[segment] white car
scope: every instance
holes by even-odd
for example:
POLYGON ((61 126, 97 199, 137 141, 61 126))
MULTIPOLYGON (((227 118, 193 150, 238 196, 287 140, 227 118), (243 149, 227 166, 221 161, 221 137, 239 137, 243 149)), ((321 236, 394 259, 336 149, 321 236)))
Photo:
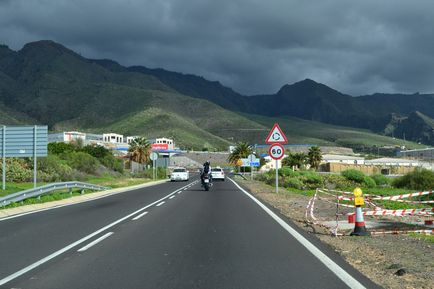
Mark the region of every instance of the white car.
POLYGON ((222 168, 218 167, 214 168, 212 168, 211 171, 212 179, 215 180, 220 180, 224 181, 225 179, 225 174, 222 168))
POLYGON ((184 168, 175 168, 172 172, 170 176, 170 180, 173 181, 188 181, 189 179, 189 172, 184 168))

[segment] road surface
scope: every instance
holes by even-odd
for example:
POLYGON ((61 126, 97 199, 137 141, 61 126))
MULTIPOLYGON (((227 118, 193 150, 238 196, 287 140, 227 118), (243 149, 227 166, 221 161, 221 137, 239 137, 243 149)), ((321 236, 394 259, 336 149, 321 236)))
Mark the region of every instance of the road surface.
POLYGON ((148 288, 152 289, 175 288, 249 288, 313 288, 317 289, 360 288, 379 288, 347 264, 336 254, 313 237, 301 232, 288 220, 270 210, 228 179, 224 182, 216 182, 209 192, 202 191, 198 180, 181 183, 166 183, 111 196, 88 202, 26 215, 0 221, 0 288, 55 289, 82 288, 148 288))

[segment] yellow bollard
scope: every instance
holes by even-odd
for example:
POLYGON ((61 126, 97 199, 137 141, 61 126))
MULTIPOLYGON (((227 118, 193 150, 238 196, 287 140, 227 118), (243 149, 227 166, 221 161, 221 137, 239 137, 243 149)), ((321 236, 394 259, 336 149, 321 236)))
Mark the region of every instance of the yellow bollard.
POLYGON ((355 227, 353 231, 350 235, 359 236, 365 236, 370 235, 366 228, 362 210, 361 208, 364 204, 364 202, 363 193, 361 189, 357 187, 353 191, 355 199, 354 198, 356 209, 356 216, 355 227))

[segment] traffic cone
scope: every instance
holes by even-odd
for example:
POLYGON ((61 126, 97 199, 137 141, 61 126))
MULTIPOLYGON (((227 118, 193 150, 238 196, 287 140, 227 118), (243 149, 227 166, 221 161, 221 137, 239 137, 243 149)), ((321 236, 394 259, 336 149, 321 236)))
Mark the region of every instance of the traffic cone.
POLYGON ((366 228, 364 219, 362 211, 361 206, 356 206, 356 216, 355 227, 353 231, 350 235, 353 236, 366 236, 370 235, 366 228))

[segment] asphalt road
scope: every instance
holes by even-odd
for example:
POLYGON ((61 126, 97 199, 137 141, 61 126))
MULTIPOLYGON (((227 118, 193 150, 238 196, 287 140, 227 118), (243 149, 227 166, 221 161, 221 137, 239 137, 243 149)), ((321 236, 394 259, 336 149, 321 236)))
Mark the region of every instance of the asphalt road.
POLYGON ((315 238, 291 228, 292 224, 282 216, 277 216, 265 206, 259 204, 229 180, 215 183, 209 192, 203 191, 197 181, 193 180, 187 183, 168 183, 111 196, 102 199, 0 221, 0 288, 58 289, 77 288, 153 288, 250 288, 323 288, 378 288, 315 238))

